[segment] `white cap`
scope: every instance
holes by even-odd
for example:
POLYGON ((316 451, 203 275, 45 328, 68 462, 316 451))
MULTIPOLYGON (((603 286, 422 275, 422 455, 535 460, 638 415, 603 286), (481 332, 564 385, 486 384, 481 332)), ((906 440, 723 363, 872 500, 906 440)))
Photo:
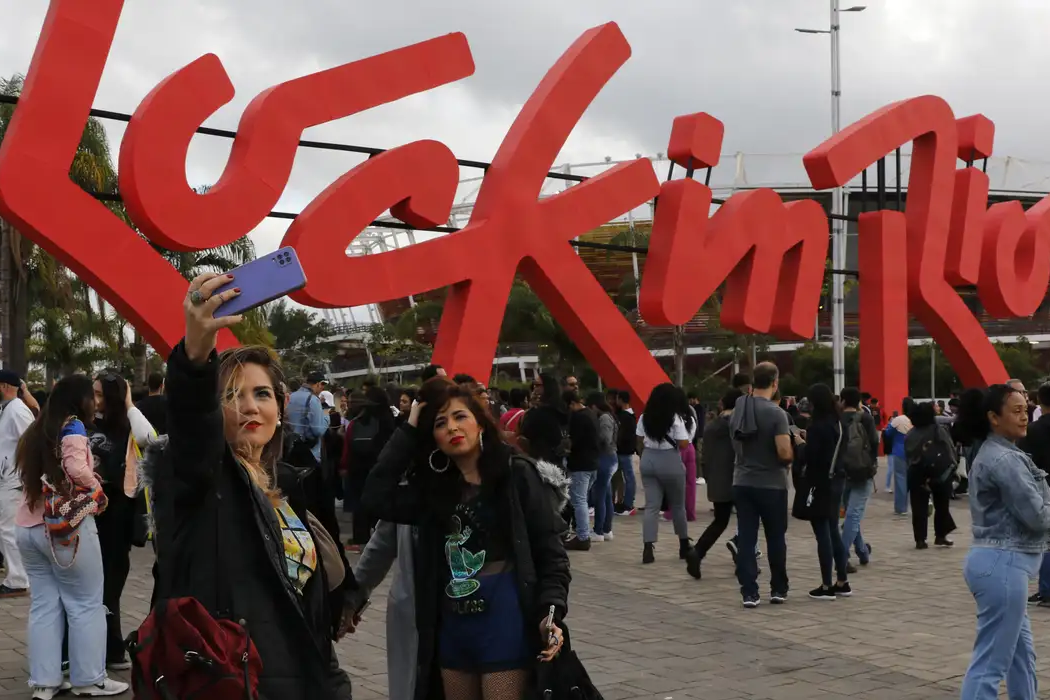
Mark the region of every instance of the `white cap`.
POLYGON ((330 407, 334 407, 334 396, 332 392, 327 390, 320 392, 319 397, 322 403, 326 404, 330 407))

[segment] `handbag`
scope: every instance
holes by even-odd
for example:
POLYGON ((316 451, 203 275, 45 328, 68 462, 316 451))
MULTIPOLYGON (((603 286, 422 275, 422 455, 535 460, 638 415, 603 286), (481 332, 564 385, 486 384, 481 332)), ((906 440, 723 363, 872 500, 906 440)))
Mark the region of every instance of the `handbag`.
MULTIPOLYGON (((43 503, 43 520, 52 555, 57 565, 63 568, 70 568, 75 561, 79 545, 78 530, 85 517, 97 515, 103 512, 108 504, 108 500, 101 487, 97 485, 93 488, 78 485, 69 478, 63 467, 63 479, 58 485, 52 484, 46 475, 41 475, 41 495, 43 503), (73 559, 67 565, 59 564, 54 547, 56 541, 62 546, 74 545, 73 559)), ((61 439, 56 447, 56 456, 62 465, 61 439)), ((92 458, 89 448, 85 442, 86 459, 90 465, 92 458)), ((78 419, 72 417, 66 420, 66 425, 78 419)))
POLYGON ((563 633, 563 646, 558 655, 549 661, 538 661, 535 671, 535 700, 603 700, 601 694, 595 687, 581 661, 571 647, 569 631, 563 621, 558 623, 563 633))

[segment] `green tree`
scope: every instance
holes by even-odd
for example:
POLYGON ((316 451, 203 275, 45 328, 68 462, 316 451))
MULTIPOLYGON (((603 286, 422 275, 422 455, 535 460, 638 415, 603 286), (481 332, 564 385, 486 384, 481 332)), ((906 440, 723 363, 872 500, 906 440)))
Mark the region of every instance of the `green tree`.
POLYGON ((315 366, 325 363, 331 356, 331 351, 323 342, 332 332, 329 324, 304 308, 291 306, 286 299, 281 299, 260 310, 265 319, 265 328, 272 341, 272 346, 276 349, 288 371, 293 372, 307 366, 315 366))

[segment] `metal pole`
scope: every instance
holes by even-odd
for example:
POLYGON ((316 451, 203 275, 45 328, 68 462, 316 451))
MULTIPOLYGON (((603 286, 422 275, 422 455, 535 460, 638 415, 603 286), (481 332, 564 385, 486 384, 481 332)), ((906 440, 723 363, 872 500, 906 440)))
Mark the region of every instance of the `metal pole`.
MULTIPOLYGON (((844 389, 844 283, 842 275, 832 273, 832 335, 834 390, 837 395, 844 389)), ((840 74, 839 30, 839 0, 831 0, 831 20, 830 31, 831 53, 831 122, 833 136, 840 131, 840 97, 841 93, 840 74)), ((844 224, 839 218, 833 218, 832 256, 835 269, 843 270, 846 266, 844 224)), ((835 188, 832 193, 832 215, 842 215, 842 188, 835 188)))

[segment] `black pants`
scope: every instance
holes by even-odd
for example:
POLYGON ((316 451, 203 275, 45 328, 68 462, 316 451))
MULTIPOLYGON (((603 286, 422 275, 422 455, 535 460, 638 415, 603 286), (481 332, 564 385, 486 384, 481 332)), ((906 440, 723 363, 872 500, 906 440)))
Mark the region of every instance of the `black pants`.
POLYGON ((818 556, 821 573, 822 584, 826 587, 832 587, 832 572, 834 568, 838 581, 847 581, 847 575, 846 571, 848 559, 839 529, 839 519, 837 515, 833 518, 811 518, 810 523, 816 539, 818 556))
POLYGON ((927 541, 929 516, 928 507, 931 494, 934 508, 934 533, 936 538, 945 538, 956 529, 956 524, 950 512, 951 482, 935 483, 928 489, 921 484, 909 484, 909 492, 914 536, 916 543, 927 541))
POLYGON ((107 637, 106 641, 107 663, 115 663, 123 660, 125 656, 125 647, 120 618, 120 601, 130 570, 130 558, 133 512, 132 501, 124 495, 121 487, 111 489, 107 486, 105 490, 108 500, 107 509, 95 518, 100 544, 104 576, 103 603, 106 608, 107 637))
POLYGON ((734 486, 734 502, 737 511, 739 534, 736 572, 742 595, 746 597, 758 596, 758 565, 755 551, 760 523, 765 533, 772 592, 783 594, 788 593, 789 583, 786 567, 786 533, 788 522, 788 495, 786 489, 773 489, 744 486, 734 486))
POLYGON ((714 519, 707 527, 701 535, 694 546, 696 553, 702 559, 728 527, 733 511, 733 502, 728 502, 714 504, 714 519))

